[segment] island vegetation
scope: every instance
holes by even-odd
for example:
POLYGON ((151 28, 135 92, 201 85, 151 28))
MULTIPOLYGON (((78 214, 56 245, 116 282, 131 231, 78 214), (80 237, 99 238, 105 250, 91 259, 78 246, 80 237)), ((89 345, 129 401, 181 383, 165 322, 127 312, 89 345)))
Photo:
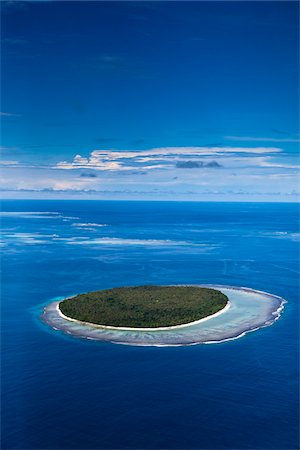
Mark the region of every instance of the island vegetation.
POLYGON ((174 326, 199 320, 215 313, 224 308, 228 301, 227 296, 215 289, 192 286, 156 286, 149 285, 134 287, 124 287, 85 293, 59 302, 59 309, 67 317, 81 321, 104 326, 147 328, 174 326))

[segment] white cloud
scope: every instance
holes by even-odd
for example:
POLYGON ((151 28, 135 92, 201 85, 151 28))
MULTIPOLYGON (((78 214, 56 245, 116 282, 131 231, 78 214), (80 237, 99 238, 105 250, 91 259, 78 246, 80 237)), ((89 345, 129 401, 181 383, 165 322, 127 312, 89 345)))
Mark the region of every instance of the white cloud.
POLYGON ((259 165, 262 167, 278 168, 287 169, 300 169, 300 166, 298 165, 284 164, 280 164, 269 162, 263 162, 259 165))
POLYGON ((122 168, 121 162, 110 161, 109 155, 104 156, 98 155, 96 151, 92 151, 89 158, 82 157, 81 155, 77 154, 74 158, 72 162, 63 161, 58 163, 55 167, 61 169, 65 169, 92 168, 98 170, 118 170, 122 168))
POLYGON ((201 195, 255 195, 280 193, 286 195, 299 190, 299 183, 296 176, 297 160, 294 155, 288 155, 279 148, 269 147, 163 147, 140 151, 94 150, 88 155, 76 154, 72 159, 60 162, 54 166, 45 166, 25 167, 21 164, 2 169, 3 175, 0 181, 3 190, 41 192, 46 196, 50 193, 57 196, 70 193, 70 195, 110 196, 129 198, 169 198, 174 199, 184 197, 196 199, 201 195), (189 161, 202 162, 201 170, 180 170, 175 166, 178 161, 182 162, 189 161), (88 168, 98 172, 98 177, 80 177, 81 173, 88 168), (216 161, 222 168, 206 168, 211 161, 216 161))
POLYGON ((88 164, 88 162, 89 162, 87 158, 80 157, 82 156, 78 154, 78 155, 75 156, 74 159, 73 163, 76 164, 81 165, 88 164))
POLYGON ((54 181, 53 185, 51 186, 53 190, 61 191, 62 190, 69 190, 80 191, 89 190, 92 188, 90 187, 93 182, 94 181, 89 179, 87 180, 83 179, 85 180, 64 180, 54 181))
POLYGON ((215 155, 243 153, 261 154, 278 153, 282 151, 280 148, 266 147, 232 147, 226 146, 228 147, 175 147, 155 148, 151 150, 147 151, 139 152, 139 154, 146 152, 150 155, 157 154, 165 155, 169 154, 180 155, 195 155, 199 156, 206 155, 211 156, 215 155))
POLYGON ((161 148, 155 148, 147 150, 137 151, 93 150, 88 157, 84 157, 79 154, 76 155, 71 162, 65 161, 60 162, 54 167, 60 169, 82 169, 91 168, 96 170, 109 171, 124 171, 133 170, 137 168, 148 169, 158 169, 167 168, 166 165, 183 157, 190 158, 200 158, 222 156, 230 156, 246 154, 247 155, 262 155, 280 153, 282 149, 271 147, 165 147, 161 148), (157 162, 166 164, 146 164, 157 162), (127 160, 130 160, 130 164, 128 164, 127 160))

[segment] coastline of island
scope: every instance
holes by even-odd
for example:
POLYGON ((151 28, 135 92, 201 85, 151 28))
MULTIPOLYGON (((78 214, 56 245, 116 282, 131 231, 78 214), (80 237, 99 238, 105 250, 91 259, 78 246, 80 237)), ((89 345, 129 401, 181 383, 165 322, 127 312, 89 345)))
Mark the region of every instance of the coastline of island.
POLYGON ((226 312, 230 308, 231 304, 229 300, 228 300, 225 307, 215 313, 195 321, 187 323, 163 327, 149 327, 145 328, 141 327, 120 327, 105 325, 95 324, 91 322, 79 321, 81 320, 71 318, 67 316, 62 313, 59 307, 60 302, 57 303, 56 308, 57 311, 60 316, 61 317, 66 320, 84 325, 92 326, 93 327, 103 329, 119 331, 163 331, 174 330, 198 324, 206 321, 216 317, 226 312))
POLYGON ((149 328, 145 326, 146 330, 138 327, 111 327, 107 325, 94 324, 67 317, 60 311, 59 304, 65 300, 77 297, 77 295, 72 295, 64 298, 58 297, 46 305, 42 305, 43 311, 41 317, 42 321, 56 332, 61 332, 72 337, 101 342, 109 342, 115 344, 142 346, 165 347, 189 346, 199 344, 211 344, 224 343, 238 339, 254 331, 267 327, 276 323, 283 313, 284 307, 287 302, 284 298, 264 291, 246 287, 211 284, 201 285, 197 284, 191 286, 207 287, 219 290, 227 296, 228 301, 224 308, 217 312, 196 321, 163 327, 149 328))

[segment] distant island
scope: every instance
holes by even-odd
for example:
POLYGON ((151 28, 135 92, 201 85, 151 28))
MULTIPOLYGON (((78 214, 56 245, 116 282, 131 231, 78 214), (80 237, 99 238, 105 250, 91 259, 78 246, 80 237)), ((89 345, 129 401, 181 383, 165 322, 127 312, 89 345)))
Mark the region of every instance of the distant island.
POLYGON ((58 307, 59 312, 67 319, 74 320, 100 326, 140 328, 154 328, 178 326, 201 320, 222 311, 228 304, 228 299, 226 295, 215 289, 203 287, 189 286, 156 286, 148 285, 135 287, 124 287, 85 293, 59 302, 58 307))

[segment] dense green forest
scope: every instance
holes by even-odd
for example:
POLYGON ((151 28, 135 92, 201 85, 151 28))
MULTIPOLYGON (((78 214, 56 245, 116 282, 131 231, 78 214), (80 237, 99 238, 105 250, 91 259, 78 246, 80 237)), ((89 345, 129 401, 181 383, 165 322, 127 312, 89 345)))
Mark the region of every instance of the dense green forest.
POLYGON ((137 287, 125 287, 86 293, 62 301, 59 305, 61 312, 70 318, 101 325, 132 327, 157 327, 177 325, 195 321, 215 313, 225 307, 228 299, 225 295, 214 289, 189 286, 141 286, 137 287))

